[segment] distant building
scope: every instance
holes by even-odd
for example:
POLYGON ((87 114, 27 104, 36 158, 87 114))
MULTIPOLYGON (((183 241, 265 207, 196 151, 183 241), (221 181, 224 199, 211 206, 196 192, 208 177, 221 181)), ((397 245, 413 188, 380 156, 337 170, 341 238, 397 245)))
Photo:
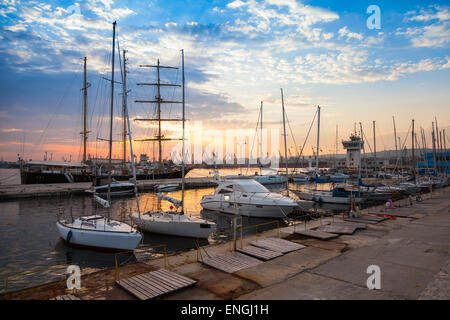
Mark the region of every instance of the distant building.
POLYGON ((362 139, 355 134, 350 135, 350 140, 344 141, 342 141, 343 146, 347 151, 346 163, 346 167, 349 169, 357 169, 359 166, 360 161, 361 157, 361 149, 363 149, 364 143, 364 141, 360 140, 362 139))
POLYGON ((439 173, 446 173, 444 172, 450 173, 450 152, 436 152, 436 156, 433 152, 428 152, 430 153, 425 153, 425 161, 423 161, 416 163, 416 167, 417 166, 419 170, 422 169, 429 169, 434 171, 435 167, 435 161, 436 163, 436 171, 439 173), (436 157, 436 162, 435 160, 436 157))

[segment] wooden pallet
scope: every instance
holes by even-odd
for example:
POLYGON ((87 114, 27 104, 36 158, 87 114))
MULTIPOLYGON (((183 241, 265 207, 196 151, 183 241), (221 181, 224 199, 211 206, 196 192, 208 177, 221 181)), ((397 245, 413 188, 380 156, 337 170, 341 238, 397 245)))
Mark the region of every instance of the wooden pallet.
POLYGON ((68 295, 61 295, 54 298, 48 299, 51 300, 81 300, 81 299, 71 294, 66 294, 68 295))
POLYGON ((224 254, 214 256, 210 258, 203 259, 203 263, 209 266, 220 270, 229 273, 231 273, 247 268, 260 264, 262 261, 239 252, 229 252, 224 254))
POLYGON ((329 240, 335 238, 339 236, 338 234, 331 233, 317 230, 313 230, 309 229, 307 230, 296 230, 295 233, 303 236, 314 238, 322 240, 329 240))
POLYGON ((356 227, 347 225, 340 225, 331 224, 327 225, 323 225, 317 228, 318 231, 320 231, 335 234, 349 235, 353 234, 356 230, 356 227))
POLYGON ((138 275, 127 279, 116 281, 117 284, 125 290, 139 299, 144 300, 153 299, 163 295, 177 291, 181 289, 189 287, 195 284, 196 281, 186 277, 164 269, 160 269, 158 270, 138 275))
POLYGON ((274 251, 250 245, 251 246, 246 246, 242 248, 238 248, 237 251, 256 258, 263 260, 268 260, 284 255, 280 252, 274 251))
POLYGON ((249 243, 253 246, 258 247, 265 249, 279 252, 284 254, 293 251, 305 248, 305 246, 286 240, 277 238, 260 238, 256 240, 255 240, 249 243))

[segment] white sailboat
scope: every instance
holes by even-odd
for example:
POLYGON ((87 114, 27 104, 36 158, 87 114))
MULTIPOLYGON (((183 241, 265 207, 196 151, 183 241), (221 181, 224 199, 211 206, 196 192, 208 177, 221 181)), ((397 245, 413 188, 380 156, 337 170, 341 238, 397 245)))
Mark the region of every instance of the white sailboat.
POLYGON ((185 178, 185 136, 185 91, 184 62, 184 50, 181 50, 182 54, 182 87, 183 99, 182 104, 183 108, 182 123, 183 127, 182 148, 182 197, 181 201, 165 196, 159 195, 160 199, 169 201, 175 205, 176 209, 181 208, 181 212, 173 211, 151 211, 141 214, 140 211, 131 213, 131 220, 138 225, 143 230, 149 232, 173 236, 199 238, 208 238, 211 233, 215 231, 216 224, 213 222, 198 218, 189 216, 184 213, 184 200, 185 178))
MULTIPOLYGON (((263 101, 261 101, 260 112, 260 137, 259 141, 260 155, 260 171, 259 175, 254 174, 253 179, 256 181, 264 185, 276 184, 280 184, 287 183, 287 177, 285 176, 280 175, 276 174, 263 174, 262 161, 263 157, 262 148, 262 137, 263 131, 262 127, 263 121, 262 122, 263 116, 263 101)), ((267 170, 272 170, 274 169, 267 168, 267 170)))
MULTIPOLYGON (((138 246, 143 236, 130 225, 105 217, 96 215, 81 217, 70 222, 64 218, 57 221, 56 225, 61 238, 67 243, 79 246, 112 250, 133 250, 138 246)), ((114 92, 114 60, 115 38, 115 32, 116 22, 113 22, 112 62, 111 95, 111 104, 110 133, 109 168, 108 200, 101 199, 105 207, 109 207, 111 186, 111 167, 112 145, 113 102, 114 92)))

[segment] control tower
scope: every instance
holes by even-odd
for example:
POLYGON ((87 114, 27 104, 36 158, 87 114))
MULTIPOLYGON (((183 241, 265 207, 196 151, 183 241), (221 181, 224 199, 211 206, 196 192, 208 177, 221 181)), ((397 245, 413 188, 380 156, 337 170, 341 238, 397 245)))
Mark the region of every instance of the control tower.
POLYGON ((359 165, 361 156, 361 149, 363 148, 364 142, 365 141, 362 141, 360 137, 355 134, 351 134, 350 138, 351 139, 346 141, 342 141, 343 146, 347 151, 346 164, 347 168, 352 169, 357 169, 359 165))

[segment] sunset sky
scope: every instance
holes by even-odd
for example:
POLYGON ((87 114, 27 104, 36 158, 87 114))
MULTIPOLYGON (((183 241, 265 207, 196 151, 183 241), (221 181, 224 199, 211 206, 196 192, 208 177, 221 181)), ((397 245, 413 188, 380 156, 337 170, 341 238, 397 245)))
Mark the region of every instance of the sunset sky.
MULTIPOLYGON (((260 102, 264 100, 263 127, 279 130, 280 150, 282 145, 282 120, 280 88, 283 88, 286 111, 292 131, 288 128, 288 147, 302 146, 318 104, 322 106, 321 129, 321 153, 334 153, 338 125, 339 141, 346 139, 360 121, 371 145, 373 140, 372 121, 376 121, 377 150, 392 149, 394 145, 392 116, 396 117, 397 133, 404 141, 412 120, 426 131, 429 147, 431 125, 436 116, 440 129, 445 129, 450 138, 450 7, 447 1, 369 1, 291 0, 179 1, 135 0, 39 1, 1 0, 0 8, 0 158, 14 162, 19 152, 27 159, 42 160, 45 150, 54 160, 71 159, 79 162, 81 154, 83 57, 87 56, 88 66, 89 150, 90 155, 106 156, 106 144, 96 138, 107 138, 110 85, 103 77, 110 78, 112 23, 116 19, 119 47, 127 50, 128 64, 129 109, 134 140, 149 137, 155 133, 149 123, 135 122, 134 118, 154 116, 154 105, 138 104, 133 100, 152 100, 156 94, 153 88, 136 86, 137 82, 155 82, 155 70, 139 68, 139 64, 155 64, 158 57, 162 65, 181 66, 180 48, 185 50, 187 116, 190 126, 201 122, 204 145, 210 142, 214 130, 244 129, 251 133, 255 131, 260 102), (366 12, 369 5, 377 5, 381 11, 381 29, 369 29, 366 23, 371 14, 366 12)), ((118 83, 115 87, 116 96, 114 138, 120 141, 121 87, 118 83)), ((164 70, 161 77, 164 82, 181 83, 181 70, 164 70)), ((180 105, 164 105, 163 117, 180 117, 180 105)), ((305 148, 306 155, 311 154, 316 142, 316 128, 314 126, 305 148)), ((179 89, 165 89, 162 93, 163 98, 178 100, 182 97, 179 89)), ((135 153, 152 153, 152 143, 134 143, 135 153)), ((164 134, 179 137, 179 125, 169 122, 164 128, 164 134)), ((120 143, 115 143, 113 156, 120 156, 120 143)), ((116 55, 116 79, 120 82, 120 69, 116 55)), ((172 145, 168 143, 164 151, 167 158, 172 145)))

